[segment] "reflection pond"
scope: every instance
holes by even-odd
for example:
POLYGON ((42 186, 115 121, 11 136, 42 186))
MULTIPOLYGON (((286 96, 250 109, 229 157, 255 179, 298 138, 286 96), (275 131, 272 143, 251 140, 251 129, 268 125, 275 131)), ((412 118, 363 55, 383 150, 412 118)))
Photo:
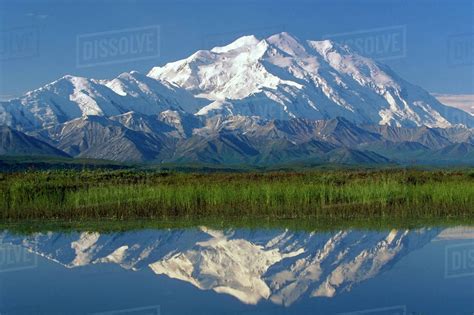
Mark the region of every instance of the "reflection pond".
POLYGON ((193 228, 173 228, 147 229, 118 232, 83 232, 79 231, 39 232, 24 234, 4 230, 0 235, 0 314, 7 314, 276 314, 472 314, 474 310, 474 227, 431 227, 408 229, 342 229, 338 231, 313 232, 280 228, 261 229, 253 228, 212 228, 201 226, 193 228))

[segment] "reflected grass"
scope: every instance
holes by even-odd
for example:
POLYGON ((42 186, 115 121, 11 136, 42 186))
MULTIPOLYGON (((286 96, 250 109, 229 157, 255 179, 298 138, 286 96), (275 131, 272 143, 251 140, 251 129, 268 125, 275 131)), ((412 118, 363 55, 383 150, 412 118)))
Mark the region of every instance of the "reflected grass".
POLYGON ((192 229, 204 226, 214 229, 241 229, 262 230, 287 229, 293 231, 320 232, 332 232, 342 230, 359 230, 382 231, 397 229, 412 229, 434 227, 439 227, 443 228, 459 226, 469 226, 474 227, 474 218, 470 217, 458 218, 402 218, 390 217, 339 219, 335 219, 308 217, 304 219, 277 219, 265 217, 244 217, 236 219, 231 219, 223 217, 198 217, 193 218, 138 219, 132 220, 117 220, 113 219, 97 220, 73 220, 69 221, 61 220, 28 220, 4 222, 0 223, 0 230, 7 230, 14 233, 25 234, 40 232, 96 232, 105 233, 122 232, 149 229, 192 229))

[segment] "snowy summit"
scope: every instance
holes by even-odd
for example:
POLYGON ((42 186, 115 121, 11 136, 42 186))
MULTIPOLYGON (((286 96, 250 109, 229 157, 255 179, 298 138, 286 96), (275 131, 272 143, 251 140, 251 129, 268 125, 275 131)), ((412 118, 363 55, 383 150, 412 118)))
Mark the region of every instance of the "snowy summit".
POLYGON ((22 130, 29 130, 53 126, 86 115, 110 116, 123 114, 132 111, 147 115, 160 113, 167 110, 178 110, 199 116, 256 116, 267 119, 282 119, 301 118, 317 120, 343 117, 353 122, 407 127, 422 126, 447 128, 457 125, 474 127, 474 116, 458 109, 445 106, 423 89, 404 80, 387 66, 357 54, 348 47, 339 45, 329 40, 317 41, 302 41, 287 33, 281 33, 260 40, 253 36, 244 36, 225 46, 198 51, 187 58, 154 68, 146 75, 137 72, 125 73, 110 81, 67 76, 28 93, 19 98, 0 103, 0 123, 22 130))

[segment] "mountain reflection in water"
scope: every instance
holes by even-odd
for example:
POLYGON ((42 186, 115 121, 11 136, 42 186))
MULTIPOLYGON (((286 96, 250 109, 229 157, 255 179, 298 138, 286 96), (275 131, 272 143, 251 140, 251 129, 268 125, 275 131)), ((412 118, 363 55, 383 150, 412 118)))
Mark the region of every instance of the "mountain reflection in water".
POLYGON ((372 231, 348 230, 326 233, 282 230, 258 230, 242 229, 214 230, 202 227, 194 229, 145 230, 105 234, 90 232, 57 233, 53 232, 21 236, 4 232, 1 236, 4 243, 22 246, 35 253, 69 268, 74 268, 94 264, 112 263, 129 270, 151 269, 154 273, 187 282, 200 289, 231 295, 246 304, 255 304, 264 299, 276 304, 288 306, 302 298, 332 297, 349 290, 354 286, 387 270, 407 254, 424 246, 440 235, 450 235, 438 228, 428 228, 413 230, 372 231))

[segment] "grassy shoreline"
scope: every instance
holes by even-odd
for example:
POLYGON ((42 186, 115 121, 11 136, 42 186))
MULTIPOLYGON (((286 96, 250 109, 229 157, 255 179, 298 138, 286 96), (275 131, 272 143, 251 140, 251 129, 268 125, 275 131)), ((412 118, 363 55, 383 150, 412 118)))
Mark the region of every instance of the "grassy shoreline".
POLYGON ((279 229, 286 229, 292 231, 321 232, 331 232, 349 229, 353 230, 384 231, 395 229, 440 228, 445 228, 461 226, 474 227, 474 218, 394 218, 390 217, 380 218, 329 219, 308 217, 304 220, 296 219, 248 218, 238 218, 231 219, 223 217, 209 217, 205 218, 176 218, 154 219, 133 219, 127 220, 105 219, 91 220, 93 219, 79 220, 24 220, 0 222, 0 231, 7 230, 12 233, 24 234, 54 232, 68 233, 73 232, 90 232, 109 233, 135 231, 149 229, 153 230, 160 229, 195 229, 203 226, 217 230, 228 229, 270 230, 279 229))
POLYGON ((370 217, 375 218, 393 217, 400 218, 474 218, 474 172, 468 171, 383 169, 385 170, 342 170, 295 172, 201 173, 182 173, 138 170, 46 171, 0 174, 0 217, 1 221, 12 220, 53 219, 74 220, 89 219, 186 218, 221 217, 230 218, 254 217, 279 219, 298 218, 353 219, 370 217))

